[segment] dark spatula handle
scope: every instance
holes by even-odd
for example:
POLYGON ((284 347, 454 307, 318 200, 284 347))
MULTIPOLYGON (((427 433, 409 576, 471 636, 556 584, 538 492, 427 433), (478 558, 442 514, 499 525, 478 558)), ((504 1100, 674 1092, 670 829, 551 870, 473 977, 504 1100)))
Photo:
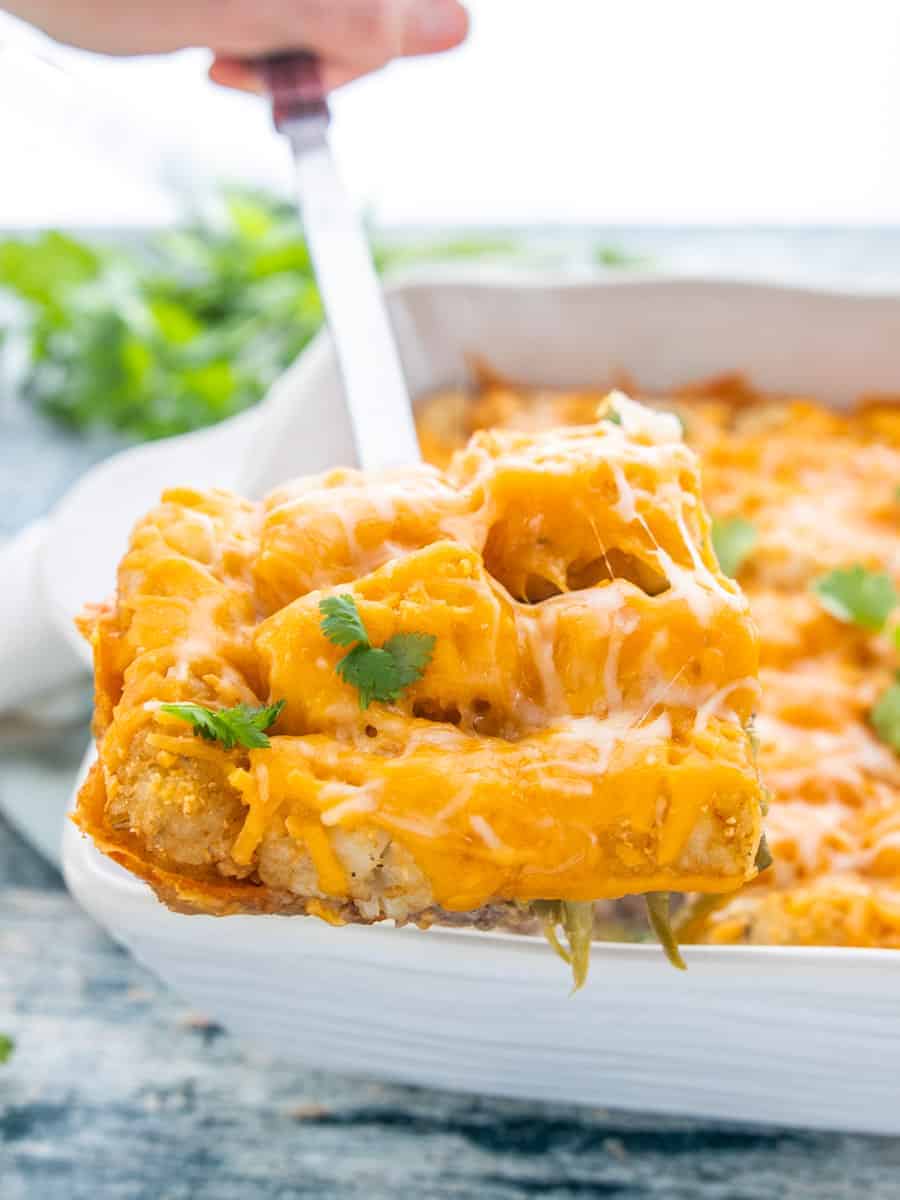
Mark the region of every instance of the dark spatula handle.
POLYGON ((281 130, 288 121, 316 116, 328 120, 329 112, 322 80, 318 56, 305 50, 267 56, 255 64, 272 99, 273 117, 276 128, 281 130))

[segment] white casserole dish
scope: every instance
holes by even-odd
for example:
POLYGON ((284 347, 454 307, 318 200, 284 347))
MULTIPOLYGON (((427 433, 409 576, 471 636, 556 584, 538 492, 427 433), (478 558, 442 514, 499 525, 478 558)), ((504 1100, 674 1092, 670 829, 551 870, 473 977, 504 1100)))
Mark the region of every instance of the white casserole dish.
MULTIPOLYGON (((201 1010, 237 1033, 312 1066, 485 1093, 694 1115, 898 1134, 900 1121, 900 953, 886 951, 728 947, 688 948, 686 974, 673 971, 655 946, 596 946, 586 989, 570 997, 567 970, 540 939, 448 929, 332 928, 314 919, 182 917, 163 909, 148 888, 105 859, 70 826, 63 841, 67 881, 82 905, 141 961, 201 1010)), ((836 405, 863 391, 900 391, 900 299, 691 280, 493 282, 456 276, 415 280, 392 289, 391 304, 405 365, 415 394, 464 380, 470 353, 521 381, 562 385, 601 384, 623 368, 645 387, 660 389, 723 370, 743 370, 762 387, 805 391, 836 405)), ((351 460, 352 446, 342 413, 336 365, 324 337, 289 371, 255 419, 217 433, 229 462, 237 461, 236 437, 249 451, 240 486, 256 493, 292 475, 351 460)), ((84 507, 58 516, 55 545, 74 544, 84 507)), ((120 510, 102 555, 116 559, 124 514, 120 510)), ((191 483, 207 479, 214 441, 204 434, 204 459, 191 483)), ((173 481, 157 451, 159 482, 173 481)))

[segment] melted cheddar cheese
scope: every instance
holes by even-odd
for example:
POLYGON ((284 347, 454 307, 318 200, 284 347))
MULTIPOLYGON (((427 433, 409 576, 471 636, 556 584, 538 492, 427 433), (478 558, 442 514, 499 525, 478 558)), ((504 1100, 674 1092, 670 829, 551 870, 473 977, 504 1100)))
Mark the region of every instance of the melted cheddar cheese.
MULTIPOLYGON (((705 940, 900 947, 900 759, 878 739, 868 720, 872 706, 891 680, 898 659, 889 635, 900 614, 894 614, 885 634, 872 633, 829 615, 811 590, 811 582, 831 570, 856 564, 888 573, 900 589, 900 406, 891 398, 867 397, 849 412, 835 412, 804 398, 759 395, 740 376, 723 376, 647 402, 679 413, 688 439, 702 457, 704 497, 715 517, 748 519, 756 530, 756 543, 738 572, 761 635, 761 697, 756 725, 761 773, 772 794, 766 825, 775 864, 754 885, 707 917, 697 934, 705 940)), ((420 415, 423 444, 438 463, 478 427, 498 425, 538 430, 584 419, 603 394, 528 391, 488 378, 474 396, 435 396, 420 415)))
POLYGON ((224 492, 170 491, 136 529, 120 569, 115 600, 84 617, 96 659, 98 764, 82 794, 77 819, 107 852, 150 881, 167 902, 183 910, 311 912, 330 920, 419 919, 538 899, 579 902, 651 891, 730 892, 754 876, 763 798, 747 727, 758 697, 758 646, 745 598, 715 562, 694 453, 683 444, 678 421, 617 396, 617 419, 551 432, 480 432, 448 462, 370 476, 342 469, 280 488, 256 505, 224 492), (323 635, 319 605, 325 595, 351 595, 373 644, 415 631, 435 637, 434 655, 423 675, 392 704, 360 709, 358 694, 335 670, 343 651, 323 635), (215 708, 280 701, 285 703, 268 747, 249 750, 201 740, 161 705, 188 700, 215 708))

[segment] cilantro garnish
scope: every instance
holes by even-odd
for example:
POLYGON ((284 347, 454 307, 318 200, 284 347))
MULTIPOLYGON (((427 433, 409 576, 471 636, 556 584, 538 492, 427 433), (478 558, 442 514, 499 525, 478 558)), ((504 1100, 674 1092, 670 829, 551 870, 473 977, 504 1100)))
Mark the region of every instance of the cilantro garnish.
POLYGON ((373 700, 386 703, 396 701, 403 687, 394 658, 387 650, 360 643, 338 662, 336 669, 345 682, 358 689, 360 708, 367 709, 373 700))
POLYGON ((610 407, 602 414, 602 418, 613 424, 621 426, 623 424, 621 414, 615 409, 610 407))
POLYGON ((274 704, 257 708, 241 704, 231 708, 215 710, 195 703, 186 702, 161 705, 159 710, 191 724, 196 734, 207 740, 220 742, 227 751, 237 744, 249 748, 266 748, 271 745, 265 731, 274 725, 286 702, 282 700, 274 704))
POLYGON ((318 604, 322 616, 321 629, 328 640, 340 647, 352 647, 336 666, 337 672, 346 683, 358 688, 360 709, 367 709, 373 700, 383 703, 395 702, 403 690, 420 678, 431 659, 436 639, 433 635, 422 633, 397 633, 380 647, 372 646, 353 597, 347 594, 325 598, 318 604))
POLYGON ((711 534, 714 550, 722 571, 729 577, 734 578, 756 544, 758 537, 757 528, 747 519, 737 516, 729 518, 713 519, 711 534))
POLYGON ((900 755, 900 672, 898 672, 894 683, 884 691, 870 713, 871 724, 882 741, 900 755))
POLYGON ((0 1065, 5 1064, 11 1058, 15 1048, 15 1040, 8 1035, 0 1034, 0 1065))
POLYGON ((343 647, 352 645, 358 642, 368 646, 370 641, 352 596, 340 595, 327 598, 320 602, 319 608, 324 617, 321 624, 323 634, 335 645, 343 647))
POLYGON ((421 633, 402 633, 392 636, 384 645, 384 650, 393 657, 399 675, 401 689, 409 686, 420 678, 432 656, 436 639, 433 635, 421 633))
POLYGON ((837 569, 818 579, 813 584, 813 589, 823 606, 830 614, 843 621, 855 624, 875 632, 881 632, 890 613, 900 602, 900 598, 889 575, 883 572, 872 572, 859 564, 848 568, 837 569))

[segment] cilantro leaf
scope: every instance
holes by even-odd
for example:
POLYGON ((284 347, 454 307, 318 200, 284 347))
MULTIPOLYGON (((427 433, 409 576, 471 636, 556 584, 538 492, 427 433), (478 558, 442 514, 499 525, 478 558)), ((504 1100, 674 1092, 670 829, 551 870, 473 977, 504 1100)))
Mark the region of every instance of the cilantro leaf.
POLYGON ((242 704, 226 709, 213 709, 191 702, 163 704, 159 710, 189 723, 193 726, 195 734, 207 740, 220 742, 226 750, 233 749, 236 744, 249 748, 266 748, 271 745, 265 731, 276 721, 286 702, 282 700, 274 704, 255 708, 242 704))
POLYGON ((373 648, 367 645, 357 645, 337 663, 336 670, 345 681, 358 689, 360 709, 367 709, 373 700, 384 703, 395 702, 404 686, 401 670, 392 654, 384 648, 373 648))
POLYGON ((896 681, 886 689, 870 712, 870 722, 881 740, 900 755, 900 673, 898 673, 896 681))
POLYGON ((837 569, 816 580, 813 585, 813 589, 826 611, 840 620, 858 625, 874 632, 881 631, 890 613, 900 602, 900 598, 889 575, 883 572, 872 572, 859 564, 848 568, 837 569))
POLYGON ((400 686, 405 688, 419 679, 430 662, 434 651, 436 640, 434 635, 423 633, 398 633, 385 642, 383 649, 391 655, 395 662, 402 682, 400 686))
POLYGON ((8 1035, 0 1034, 0 1065, 5 1064, 11 1058, 15 1048, 15 1040, 8 1035))
POLYGON ((714 519, 712 525, 712 540, 715 553, 722 570, 727 576, 734 578, 758 541, 758 533, 754 525, 744 518, 737 516, 729 518, 714 519))
POLYGON ((613 424, 621 426, 622 424, 622 418, 620 413, 616 409, 609 407, 602 415, 602 419, 606 420, 613 424))
POLYGON ((381 648, 373 647, 352 596, 347 594, 325 598, 318 607, 323 616, 321 627, 325 636, 335 645, 353 647, 336 665, 336 671, 344 681, 358 689, 360 708, 365 709, 374 701, 385 703, 395 702, 403 690, 420 678, 431 659, 436 639, 433 635, 413 632, 394 634, 381 648))
POLYGON ((0 286, 14 293, 22 300, 49 312, 57 320, 61 319, 72 290, 91 282, 98 276, 101 266, 101 254, 89 246, 57 231, 48 231, 31 240, 12 238, 0 240, 0 286))
POLYGON ((345 595, 327 597, 320 602, 319 609, 323 617, 321 628, 327 639, 337 646, 350 646, 357 642, 366 646, 370 645, 368 636, 358 611, 353 596, 345 595))

